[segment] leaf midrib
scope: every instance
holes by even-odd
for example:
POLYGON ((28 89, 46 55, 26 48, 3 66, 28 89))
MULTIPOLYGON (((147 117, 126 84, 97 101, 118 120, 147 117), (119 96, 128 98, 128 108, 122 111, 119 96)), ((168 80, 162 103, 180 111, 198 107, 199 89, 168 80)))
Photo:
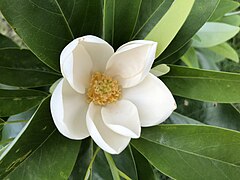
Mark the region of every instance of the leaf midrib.
MULTIPOLYGON (((159 9, 161 6, 166 0, 165 0, 160 4, 159 5, 156 9, 149 17, 143 24, 135 34, 133 36, 133 34, 135 30, 135 26, 133 32, 130 39, 134 39, 138 34, 150 20, 159 9)), ((139 10, 140 12, 140 9, 139 10)))
POLYGON ((207 159, 209 159, 211 161, 215 161, 226 164, 230 166, 231 166, 235 167, 240 168, 240 164, 239 166, 231 163, 227 162, 217 159, 203 155, 188 151, 174 147, 169 146, 165 144, 159 144, 155 141, 148 139, 145 137, 141 137, 142 139, 146 139, 145 140, 161 146, 177 151, 183 152, 189 154, 200 157, 207 159))
POLYGON ((11 67, 1 66, 0 64, 0 68, 11 70, 26 71, 30 71, 37 72, 41 73, 54 75, 61 76, 59 73, 52 72, 45 70, 47 71, 42 70, 32 69, 18 68, 11 67))
MULTIPOLYGON (((239 80, 225 79, 211 77, 207 77, 201 76, 202 77, 196 76, 172 76, 166 75, 161 78, 169 78, 184 79, 191 79, 206 80, 214 80, 227 81, 240 82, 240 79, 239 80)), ((240 76, 238 77, 240 78, 240 76)))
POLYGON ((69 24, 65 16, 65 15, 62 10, 57 0, 54 0, 54 1, 56 4, 60 12, 61 13, 64 20, 66 24, 72 38, 73 40, 74 38, 74 36, 69 24))

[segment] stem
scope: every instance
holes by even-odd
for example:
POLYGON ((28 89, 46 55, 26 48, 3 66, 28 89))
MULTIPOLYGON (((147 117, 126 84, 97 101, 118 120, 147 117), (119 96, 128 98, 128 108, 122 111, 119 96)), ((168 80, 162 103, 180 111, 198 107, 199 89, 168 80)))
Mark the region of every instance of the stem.
POLYGON ((84 180, 87 180, 89 178, 90 172, 92 168, 92 165, 95 159, 98 152, 99 152, 100 148, 98 147, 95 152, 90 162, 85 175, 84 180))
POLYGON ((123 178, 127 180, 133 180, 129 177, 124 173, 120 170, 118 168, 118 174, 123 178))
POLYGON ((114 180, 120 180, 118 169, 116 166, 114 161, 111 155, 106 152, 104 152, 106 158, 110 167, 112 174, 114 180))

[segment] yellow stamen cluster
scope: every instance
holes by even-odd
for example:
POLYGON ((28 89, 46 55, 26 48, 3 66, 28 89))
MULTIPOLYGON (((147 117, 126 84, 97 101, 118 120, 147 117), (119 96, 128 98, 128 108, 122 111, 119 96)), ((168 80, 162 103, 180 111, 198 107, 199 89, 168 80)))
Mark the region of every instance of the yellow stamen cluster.
POLYGON ((88 100, 89 102, 93 102, 94 104, 103 106, 117 101, 120 99, 121 95, 121 88, 119 85, 117 80, 115 80, 111 77, 106 75, 99 72, 95 72, 97 73, 92 74, 89 87, 87 94, 88 100))

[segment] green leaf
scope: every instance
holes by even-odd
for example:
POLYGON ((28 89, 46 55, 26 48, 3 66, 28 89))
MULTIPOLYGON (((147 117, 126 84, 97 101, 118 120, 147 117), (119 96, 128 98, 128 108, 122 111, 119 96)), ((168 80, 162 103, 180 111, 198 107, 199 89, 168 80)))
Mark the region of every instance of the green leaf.
POLYGON ((0 35, 0 50, 7 48, 19 48, 17 44, 12 41, 12 40, 5 36, 1 34, 0 35))
POLYGON ((165 121, 168 125, 168 123, 175 124, 204 124, 196 120, 183 115, 176 112, 173 112, 169 118, 169 120, 165 121))
POLYGON ((140 9, 137 21, 135 26, 134 31, 132 34, 131 39, 144 39, 146 36, 159 21, 167 11, 172 4, 173 2, 173 0, 142 0, 140 9))
POLYGON ((163 125, 150 128, 144 128, 142 132, 141 139, 135 140, 131 142, 134 147, 149 160, 152 165, 165 174, 174 179, 180 179, 184 180, 191 179, 238 179, 240 175, 240 168, 239 164, 240 158, 239 154, 240 142, 240 133, 235 131, 208 126, 192 125, 163 125))
POLYGON ((158 57, 167 47, 176 35, 184 23, 188 16, 190 12, 195 1, 196 0, 176 0, 169 9, 166 13, 156 25, 147 35, 145 38, 147 40, 152 40, 158 42, 158 45, 156 53, 156 57, 158 57))
POLYGON ((227 43, 223 43, 217 46, 211 47, 209 49, 214 52, 222 56, 231 60, 235 62, 239 62, 239 59, 238 54, 235 49, 234 49, 227 43))
POLYGON ((227 13, 239 7, 239 3, 235 1, 231 0, 220 0, 220 2, 217 7, 213 14, 209 20, 210 21, 215 21, 220 18, 224 16, 227 13))
POLYGON ((26 160, 21 163, 21 166, 19 166, 10 173, 6 178, 12 179, 27 180, 32 180, 33 178, 42 179, 54 179, 63 180, 68 179, 72 170, 78 154, 81 142, 82 141, 74 141, 66 138, 61 134, 57 130, 50 135, 48 137, 44 143, 29 156, 26 160))
POLYGON ((66 0, 57 0, 63 12, 68 23, 75 38, 85 35, 90 35, 88 34, 95 35, 101 37, 102 35, 102 28, 103 20, 102 16, 103 16, 102 10, 103 6, 103 1, 101 0, 66 0))
POLYGON ((136 24, 142 1, 140 0, 128 1, 130 0, 104 0, 104 23, 103 21, 104 26, 103 35, 104 39, 110 43, 115 49, 126 42, 128 42, 134 30, 136 24))
POLYGON ((240 28, 236 26, 229 25, 224 23, 212 22, 207 22, 198 32, 196 35, 200 38, 200 41, 193 40, 193 42, 192 46, 195 47, 203 47, 201 48, 212 47, 218 45, 230 39, 236 35, 239 31, 240 28))
POLYGON ((101 149, 97 154, 92 167, 91 177, 92 179, 107 180, 111 180, 113 179, 112 174, 110 170, 110 168, 106 158, 103 151, 101 149))
POLYGON ((82 141, 81 149, 76 162, 75 166, 69 179, 72 180, 76 180, 83 179, 87 180, 88 179, 111 180, 112 180, 112 175, 107 161, 103 151, 100 150, 93 142, 91 138, 87 138, 82 141))
POLYGON ((238 14, 234 15, 225 16, 220 19, 219 18, 219 22, 225 23, 228 24, 235 26, 240 26, 240 15, 236 15, 238 14))
POLYGON ((184 67, 171 65, 170 67, 171 69, 169 73, 160 77, 163 81, 169 88, 173 94, 178 96, 185 97, 198 100, 214 102, 225 103, 235 103, 240 102, 240 97, 239 93, 240 85, 240 75, 235 73, 218 72, 214 71, 201 70, 184 67))
POLYGON ((170 71, 170 67, 165 64, 161 64, 151 69, 150 72, 156 76, 158 76, 158 77, 168 73, 170 71))
POLYGON ((118 172, 118 168, 116 166, 114 161, 112 157, 109 153, 105 152, 104 153, 110 168, 112 176, 113 176, 113 180, 120 180, 120 177, 118 172))
MULTIPOLYGON (((240 116, 240 111, 232 104, 226 104, 214 103, 202 102, 178 97, 176 98, 178 107, 176 111, 181 114, 188 117, 196 120, 199 122, 210 125, 217 126, 240 131, 240 120, 239 122, 240 116)), ((170 118, 171 119, 172 115, 170 118)))
POLYGON ((133 180, 137 180, 138 179, 138 175, 136 167, 136 164, 133 155, 132 150, 130 146, 128 146, 124 151, 117 155, 112 155, 112 157, 115 163, 116 167, 128 177, 133 180))
POLYGON ((0 50, 0 83, 12 86, 23 87, 35 87, 51 85, 53 83, 62 76, 52 70, 36 58, 29 50, 11 49, 3 49, 5 50, 0 50))
POLYGON ((219 71, 219 69, 217 65, 215 64, 218 62, 220 62, 224 60, 224 57, 220 55, 215 53, 216 52, 211 51, 207 48, 197 48, 196 51, 199 62, 200 68, 203 69, 219 71))
POLYGON ((184 54, 185 55, 181 57, 181 59, 188 67, 193 68, 199 68, 199 64, 196 52, 194 48, 192 47, 184 54))
POLYGON ((39 104, 47 95, 47 94, 41 91, 33 90, 4 90, 0 89, 0 116, 4 117, 19 113, 27 110, 39 104))
POLYGON ((163 59, 162 60, 159 56, 156 60, 155 58, 154 65, 155 67, 156 65, 164 63, 169 64, 174 64, 178 61, 180 60, 180 59, 187 51, 191 46, 192 41, 191 40, 188 42, 182 47, 174 53, 167 57, 163 59))
POLYGON ((2 140, 8 139, 11 138, 15 138, 23 128, 26 124, 27 122, 32 116, 36 109, 37 108, 33 108, 29 110, 9 117, 7 121, 6 121, 2 131, 2 140))
POLYGON ((83 140, 82 139, 80 151, 77 158, 75 165, 71 174, 69 178, 70 180, 79 179, 84 179, 84 178, 86 175, 87 170, 94 152, 93 151, 93 144, 91 138, 87 138, 83 140))
MULTIPOLYGON (((15 169, 21 166, 25 159, 31 155, 38 148, 45 143, 45 141, 49 136, 55 130, 55 126, 52 119, 50 111, 49 102, 50 104, 50 97, 46 99, 41 103, 33 117, 30 119, 26 125, 19 134, 14 140, 7 148, 4 152, 0 157, 0 178, 2 179, 15 169)), ((50 154, 54 156, 55 153, 50 154)), ((65 153, 64 156, 66 155, 65 153)))
MULTIPOLYGON (((158 60, 160 61, 164 59, 165 59, 173 54, 183 47, 186 43, 190 41, 190 40, 203 25, 209 18, 215 9, 219 1, 220 0, 195 0, 195 2, 189 15, 187 19, 176 36, 172 41, 165 51, 159 56, 158 60), (201 18, 198 17, 201 16, 201 18)), ((166 61, 163 63, 167 63, 166 61)), ((173 25, 175 22, 174 20, 173 25)), ((177 12, 179 12, 178 9, 177 12)))
POLYGON ((132 148, 133 154, 136 164, 137 171, 138 173, 138 180, 155 180, 154 173, 153 174, 153 169, 149 163, 144 156, 143 156, 136 150, 134 149, 136 148, 132 148))
POLYGON ((29 48, 38 58, 51 67, 56 70, 59 70, 59 56, 62 50, 66 45, 69 42, 73 39, 73 35, 64 13, 57 0, 49 0, 43 1, 31 0, 33 1, 23 0, 18 1, 12 0, 0 0, 0 9, 2 13, 6 19, 23 40, 29 48))

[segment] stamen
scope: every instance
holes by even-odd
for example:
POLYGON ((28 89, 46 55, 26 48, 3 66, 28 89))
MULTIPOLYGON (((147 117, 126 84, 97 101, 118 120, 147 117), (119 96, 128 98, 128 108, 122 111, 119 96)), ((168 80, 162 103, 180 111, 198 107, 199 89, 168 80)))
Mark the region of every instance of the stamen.
POLYGON ((88 100, 89 102, 93 102, 94 104, 103 106, 117 101, 120 99, 121 95, 121 88, 118 83, 118 81, 113 79, 112 77, 106 75, 99 72, 97 72, 93 74, 91 78, 89 88, 87 94, 88 100))

